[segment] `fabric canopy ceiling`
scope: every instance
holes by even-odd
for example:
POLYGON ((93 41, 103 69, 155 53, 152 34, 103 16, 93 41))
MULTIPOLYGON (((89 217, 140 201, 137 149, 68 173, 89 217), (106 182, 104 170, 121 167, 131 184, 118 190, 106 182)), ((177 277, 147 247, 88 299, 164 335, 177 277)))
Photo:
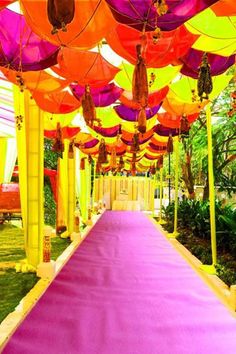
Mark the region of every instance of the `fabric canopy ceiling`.
MULTIPOLYGON (((79 121, 84 127, 86 119, 82 119, 87 109, 94 112, 95 121, 84 133, 82 128, 72 130, 78 134, 73 137, 77 147, 96 158, 98 155, 100 140, 105 139, 108 155, 115 149, 117 156, 126 156, 128 160, 132 158, 134 143, 139 152, 136 157, 140 171, 146 169, 165 152, 169 134, 179 135, 181 116, 185 115, 190 125, 198 118, 199 113, 212 99, 216 98, 232 79, 227 70, 235 64, 236 42, 236 6, 234 0, 167 0, 163 3, 150 0, 75 0, 75 11, 65 31, 59 28, 58 33, 53 34, 53 27, 48 19, 47 0, 34 1, 22 0, 20 1, 0 1, 0 69, 2 73, 0 81, 0 135, 6 136, 15 136, 12 85, 19 85, 22 90, 29 90, 39 107, 43 110, 46 134, 53 138, 58 121, 65 131, 79 121), (141 47, 141 55, 147 68, 147 86, 148 93, 145 104, 133 98, 134 75, 136 71, 138 43, 141 47), (197 81, 203 56, 207 52, 213 84, 213 89, 208 100, 200 101, 197 92, 197 81), (140 121, 145 115, 146 133, 138 132, 140 121), (89 86, 89 99, 85 96, 89 86)), ((109 170, 108 163, 105 170, 109 170)))

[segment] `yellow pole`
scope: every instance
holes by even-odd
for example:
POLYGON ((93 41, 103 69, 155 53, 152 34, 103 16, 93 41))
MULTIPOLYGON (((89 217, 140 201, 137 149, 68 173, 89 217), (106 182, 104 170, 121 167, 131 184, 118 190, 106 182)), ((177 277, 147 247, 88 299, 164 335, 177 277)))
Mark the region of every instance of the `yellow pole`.
POLYGON ((216 274, 215 266, 217 263, 217 257, 216 236, 215 213, 215 201, 214 178, 213 161, 212 146, 212 140, 211 117, 211 112, 210 105, 207 105, 206 110, 207 127, 208 149, 208 171, 209 187, 209 191, 210 213, 210 220, 211 238, 212 260, 212 265, 204 265, 200 267, 205 271, 210 274, 216 274))
POLYGON ((177 231, 178 213, 178 190, 179 172, 179 139, 178 136, 174 143, 175 159, 175 197, 174 216, 174 229, 173 233, 169 233, 168 236, 168 237, 173 238, 177 237, 179 233, 177 231))
POLYGON ((74 231, 75 224, 74 219, 74 215, 76 206, 75 189, 75 161, 74 157, 68 159, 68 231, 70 235, 74 231))
POLYGON ((160 211, 158 224, 162 225, 166 223, 162 218, 162 214, 163 200, 163 167, 161 167, 160 170, 160 211))
POLYGON ((26 91, 21 93, 18 87, 14 87, 14 94, 17 134, 18 156, 19 174, 21 197, 21 202, 23 221, 25 240, 26 253, 27 259, 25 264, 17 266, 18 270, 27 271, 35 270, 43 258, 43 230, 44 220, 43 197, 44 169, 43 168, 44 145, 43 130, 43 115, 33 99, 30 98, 30 94, 26 91))

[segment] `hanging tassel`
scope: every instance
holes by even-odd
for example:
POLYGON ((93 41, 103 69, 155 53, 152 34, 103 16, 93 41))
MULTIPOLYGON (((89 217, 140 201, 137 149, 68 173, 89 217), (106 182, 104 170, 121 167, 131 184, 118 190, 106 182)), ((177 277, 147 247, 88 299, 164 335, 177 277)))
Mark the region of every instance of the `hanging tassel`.
POLYGON ((189 122, 187 118, 186 114, 183 114, 180 120, 180 133, 182 137, 188 137, 189 135, 189 131, 190 127, 189 122))
POLYGON ((168 153, 172 153, 173 151, 173 139, 171 134, 170 134, 168 139, 167 146, 167 151, 168 153))
POLYGON ((136 152, 140 150, 139 143, 139 134, 137 133, 136 132, 133 136, 132 140, 131 149, 130 151, 132 152, 136 152))
POLYGON ((146 113, 145 108, 142 108, 139 113, 138 116, 138 131, 143 134, 146 132, 146 113))
POLYGON ((213 86, 210 69, 210 64, 209 66, 208 60, 207 53, 204 53, 203 55, 201 64, 199 68, 198 82, 197 85, 198 91, 198 95, 200 98, 201 103, 203 100, 204 99, 208 99, 208 95, 212 92, 213 86), (205 92, 205 98, 203 95, 205 92))
POLYGON ((124 161, 122 155, 119 160, 118 168, 118 172, 121 172, 124 167, 124 161))
POLYGON ((100 162, 99 164, 97 161, 96 166, 96 174, 100 174, 101 168, 100 162))
POLYGON ((159 169, 163 167, 163 156, 160 156, 157 162, 157 168, 159 169))
POLYGON ((156 8, 157 14, 160 16, 162 16, 166 14, 168 10, 168 5, 167 5, 165 0, 155 0, 154 3, 154 4, 156 8))
POLYGON ((85 170, 85 157, 83 158, 81 158, 80 163, 80 170, 85 170))
POLYGON ((132 88, 133 100, 138 103, 140 103, 142 107, 146 106, 148 102, 148 82, 147 71, 146 66, 144 60, 141 55, 141 46, 139 43, 136 47, 137 55, 137 62, 134 70, 132 82, 132 88))
POLYGON ((107 159, 107 152, 105 142, 104 138, 103 140, 102 138, 99 146, 98 161, 98 163, 103 164, 103 163, 107 163, 108 162, 107 159))
POLYGON ((151 165, 150 168, 150 173, 153 175, 157 174, 156 173, 156 169, 155 165, 151 165))
POLYGON ((117 168, 116 153, 116 148, 114 147, 112 147, 110 161, 110 166, 112 169, 116 169, 117 168))
POLYGON ((94 120, 96 120, 96 112, 94 103, 90 91, 90 87, 91 86, 87 85, 85 87, 85 92, 83 96, 82 97, 82 102, 83 116, 87 125, 93 128, 94 120))
POLYGON ((136 175, 136 163, 135 162, 131 162, 131 175, 134 176, 136 175))
POLYGON ((73 20, 75 11, 75 0, 48 0, 47 5, 47 11, 49 22, 52 24, 53 28, 51 32, 53 34, 59 33, 58 32, 58 30, 61 29, 65 32, 67 31, 66 25, 70 23, 73 20))
POLYGON ((90 154, 88 156, 88 163, 91 164, 93 160, 90 154))
POLYGON ((56 152, 57 153, 62 157, 62 153, 64 152, 64 144, 62 138, 62 134, 60 124, 61 123, 57 122, 56 135, 56 137, 52 146, 52 151, 56 152))
POLYGON ((69 159, 73 159, 74 157, 74 142, 70 142, 68 152, 68 157, 69 159))

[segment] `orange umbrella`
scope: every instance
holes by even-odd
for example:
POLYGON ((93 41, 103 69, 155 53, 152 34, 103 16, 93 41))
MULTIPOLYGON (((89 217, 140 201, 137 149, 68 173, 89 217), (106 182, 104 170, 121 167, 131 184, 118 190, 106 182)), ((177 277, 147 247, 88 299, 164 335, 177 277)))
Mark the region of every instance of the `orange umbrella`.
POLYGON ((47 16, 47 0, 21 0, 21 7, 27 22, 35 33, 51 42, 55 44, 79 47, 85 49, 93 48, 107 33, 113 27, 115 22, 107 5, 105 0, 75 0, 75 14, 71 23, 67 25, 67 32, 58 31, 58 34, 51 34, 52 27, 47 16))
POLYGON ((59 67, 56 66, 52 69, 60 75, 66 78, 78 82, 82 86, 89 84, 90 86, 97 87, 104 86, 114 79, 115 75, 121 70, 108 62, 98 53, 91 52, 85 51, 81 51, 75 48, 64 48, 59 51, 58 57, 58 61, 59 67))
POLYGON ((81 103, 81 102, 74 97, 67 89, 64 90, 50 93, 46 92, 39 92, 35 91, 33 94, 33 98, 34 98, 38 106, 44 111, 56 114, 63 113, 69 113, 74 111, 80 107, 81 103))
POLYGON ((137 59, 136 48, 137 43, 143 44, 143 52, 142 54, 145 60, 147 67, 158 68, 171 64, 178 65, 178 58, 187 53, 187 52, 199 36, 191 33, 187 30, 185 26, 181 26, 175 30, 167 32, 162 32, 159 38, 154 41, 152 32, 145 32, 145 40, 139 31, 121 24, 117 24, 108 34, 106 37, 108 43, 115 52, 133 64, 135 64, 137 59))
POLYGON ((162 106, 167 112, 173 115, 180 115, 180 116, 184 114, 189 115, 200 112, 208 102, 207 100, 206 100, 202 102, 193 103, 189 103, 177 100, 174 96, 175 95, 167 95, 169 96, 164 99, 162 106))
MULTIPOLYGON (((158 121, 163 125, 170 128, 180 128, 181 120, 182 116, 174 114, 171 114, 167 112, 163 112, 165 113, 158 113, 157 116, 158 121)), ((186 116, 187 119, 189 123, 192 123, 198 118, 199 114, 200 113, 196 113, 186 116)))
MULTIPOLYGON (((166 96, 169 90, 169 88, 170 87, 166 86, 164 87, 158 91, 149 94, 148 99, 148 105, 149 107, 153 107, 159 105, 163 100, 166 96)), ((132 96, 132 92, 126 91, 124 91, 120 97, 120 99, 121 103, 130 108, 137 109, 141 109, 141 105, 138 103, 133 101, 132 96)))
POLYGON ((211 6, 211 8, 217 16, 236 16, 236 2, 231 0, 219 0, 218 2, 211 6))
POLYGON ((19 73, 15 71, 1 67, 0 69, 8 80, 13 83, 17 85, 22 84, 22 89, 26 88, 33 92, 36 90, 42 92, 51 92, 61 90, 69 84, 68 80, 63 80, 55 77, 51 75, 44 71, 32 71, 19 73), (19 84, 19 78, 23 80, 19 84))
POLYGON ((1 9, 16 1, 17 0, 4 0, 0 1, 0 9, 1 9))

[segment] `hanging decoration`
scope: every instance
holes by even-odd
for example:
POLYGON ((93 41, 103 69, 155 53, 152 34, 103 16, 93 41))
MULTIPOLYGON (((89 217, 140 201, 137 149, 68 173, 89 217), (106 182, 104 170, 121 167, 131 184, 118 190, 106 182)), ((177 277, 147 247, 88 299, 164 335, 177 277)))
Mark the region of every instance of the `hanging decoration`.
POLYGON ((74 141, 71 141, 69 144, 68 153, 68 157, 69 159, 73 159, 74 157, 74 141))
POLYGON ((85 170, 85 159, 87 158, 84 157, 80 159, 80 170, 85 170))
POLYGON ((167 151, 169 154, 173 152, 173 140, 172 135, 170 132, 167 144, 167 151))
POLYGON ((168 5, 167 5, 165 0, 154 0, 154 5, 156 8, 158 15, 161 16, 166 14, 168 10, 168 5))
POLYGON ((138 152, 140 150, 139 141, 139 134, 137 133, 136 132, 133 136, 132 140, 131 149, 130 151, 133 152, 138 152))
POLYGON ((118 172, 121 172, 123 170, 124 166, 124 161, 122 156, 120 156, 118 167, 118 172))
POLYGON ((107 158, 107 151, 105 141, 102 137, 99 147, 98 158, 98 163, 101 164, 108 163, 107 158))
POLYGON ((186 114, 183 114, 180 120, 180 133, 181 137, 188 137, 189 135, 189 131, 190 127, 189 122, 187 118, 186 114))
POLYGON ((75 0, 47 0, 47 11, 49 22, 52 24, 53 28, 51 32, 52 34, 56 34, 60 29, 64 32, 68 31, 67 30, 66 25, 70 23, 73 20, 75 11, 75 0))
POLYGON ((158 158, 157 165, 158 170, 159 169, 163 167, 163 163, 164 161, 163 156, 161 156, 158 158))
POLYGON ((56 137, 52 146, 52 151, 56 152, 57 153, 62 157, 62 153, 64 152, 64 144, 62 139, 62 135, 60 123, 58 121, 56 131, 56 137))
POLYGON ((113 145, 111 152, 110 162, 110 166, 113 172, 117 167, 116 154, 116 149, 113 145))
POLYGON ((145 63, 143 58, 141 54, 141 46, 139 43, 136 47, 137 55, 137 62, 134 70, 132 82, 132 87, 133 99, 135 102, 140 103, 142 107, 146 107, 148 102, 148 84, 147 71, 145 63))
POLYGON ((95 108, 92 97, 90 91, 90 87, 91 86, 87 85, 85 87, 85 92, 82 98, 83 118, 84 116, 85 121, 88 126, 93 127, 94 121, 96 118, 96 113, 95 108))
POLYGON ((205 99, 207 100, 208 99, 208 95, 212 92, 213 86, 211 75, 211 73, 210 66, 208 62, 208 58, 207 53, 204 53, 203 55, 201 64, 199 70, 198 84, 197 86, 198 90, 198 94, 201 102, 205 99), (205 93, 205 96, 202 95, 205 93))
POLYGON ((138 116, 138 131, 143 134, 144 133, 146 132, 146 120, 147 122, 146 112, 144 108, 142 108, 139 113, 138 116))

